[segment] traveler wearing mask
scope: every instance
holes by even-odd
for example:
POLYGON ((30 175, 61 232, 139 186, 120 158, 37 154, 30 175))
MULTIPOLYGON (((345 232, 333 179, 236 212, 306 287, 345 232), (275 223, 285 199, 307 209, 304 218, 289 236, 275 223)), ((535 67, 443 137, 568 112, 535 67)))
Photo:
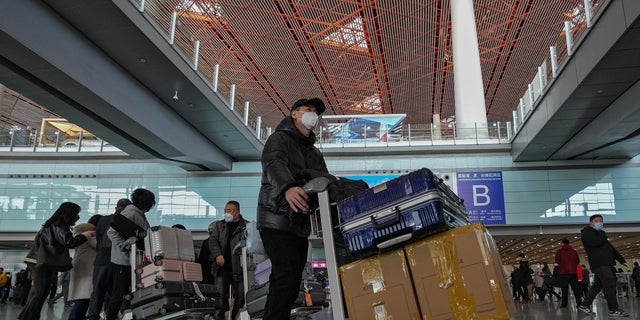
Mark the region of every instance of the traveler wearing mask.
POLYGON ((308 237, 311 231, 309 212, 309 195, 302 189, 303 183, 299 177, 306 169, 328 174, 327 166, 320 150, 314 146, 316 139, 313 130, 318 121, 318 116, 324 112, 326 107, 320 98, 312 99, 300 99, 291 106, 291 115, 283 119, 265 144, 261 158, 262 170, 261 186, 258 197, 257 224, 265 250, 272 263, 272 270, 269 280, 270 286, 263 319, 267 320, 280 319, 289 319, 291 308, 299 293, 303 270, 307 262, 308 248, 308 237))
POLYGON ((605 231, 603 231, 603 217, 598 214, 590 216, 590 224, 581 231, 581 239, 588 258, 591 270, 594 275, 594 281, 582 303, 578 308, 581 312, 592 313, 591 305, 598 293, 602 290, 607 301, 610 316, 615 317, 629 317, 628 313, 620 309, 617 299, 616 292, 616 277, 614 267, 616 260, 625 265, 626 261, 608 240, 605 231))
POLYGON ((213 223, 208 243, 210 252, 209 258, 212 262, 211 272, 215 279, 215 284, 222 295, 222 307, 218 312, 216 319, 221 320, 225 319, 224 315, 226 311, 229 311, 229 287, 232 283, 234 287, 233 293, 234 299, 233 309, 231 312, 231 319, 235 319, 239 309, 243 307, 244 303, 244 291, 242 269, 240 263, 240 255, 234 254, 234 249, 241 241, 246 239, 246 224, 248 221, 242 218, 240 211, 240 204, 236 201, 230 201, 225 205, 224 212, 224 219, 213 223))

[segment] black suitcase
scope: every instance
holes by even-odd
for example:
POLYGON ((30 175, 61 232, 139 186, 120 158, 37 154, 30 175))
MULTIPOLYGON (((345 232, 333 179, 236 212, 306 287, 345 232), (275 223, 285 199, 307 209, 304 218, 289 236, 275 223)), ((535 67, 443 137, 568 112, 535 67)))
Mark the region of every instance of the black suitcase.
POLYGON ((137 320, 142 319, 151 319, 177 312, 187 310, 196 310, 202 313, 212 313, 218 309, 221 301, 220 294, 214 285, 183 282, 159 282, 152 286, 137 290, 127 297, 131 299, 131 306, 133 318, 137 320))
MULTIPOLYGON (((323 287, 320 283, 313 281, 305 281, 303 280, 301 284, 299 294, 292 307, 291 316, 302 317, 316 312, 326 305, 326 294, 323 287), (309 305, 306 296, 307 292, 310 295, 311 305, 309 305)), ((261 316, 264 312, 267 297, 269 289, 269 281, 267 283, 259 287, 249 289, 246 295, 246 305, 247 311, 252 317, 261 316)))

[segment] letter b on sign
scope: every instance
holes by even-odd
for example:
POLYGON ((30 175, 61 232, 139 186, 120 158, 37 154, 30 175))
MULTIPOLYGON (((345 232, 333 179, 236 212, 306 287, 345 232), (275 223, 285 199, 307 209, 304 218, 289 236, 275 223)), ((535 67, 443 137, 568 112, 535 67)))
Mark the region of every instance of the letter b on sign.
POLYGON ((474 206, 486 206, 490 204, 491 200, 491 199, 489 195, 489 190, 488 186, 484 185, 473 185, 473 202, 474 206))

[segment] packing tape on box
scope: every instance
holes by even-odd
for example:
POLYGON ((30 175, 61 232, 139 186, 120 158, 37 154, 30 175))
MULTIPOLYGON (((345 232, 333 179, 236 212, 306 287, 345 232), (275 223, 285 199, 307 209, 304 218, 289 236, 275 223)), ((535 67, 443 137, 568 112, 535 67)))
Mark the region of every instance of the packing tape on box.
POLYGON ((481 223, 464 226, 431 236, 419 242, 407 245, 406 249, 410 267, 419 268, 423 262, 415 260, 414 250, 420 250, 420 246, 428 246, 435 269, 439 289, 446 290, 447 299, 451 313, 452 319, 509 319, 510 315, 505 299, 509 293, 504 291, 500 281, 506 281, 501 266, 501 261, 498 255, 492 238, 481 223), (503 277, 503 279, 489 279, 487 285, 495 302, 495 310, 490 313, 478 313, 473 293, 466 285, 461 270, 461 266, 467 257, 461 256, 456 245, 456 237, 471 232, 478 243, 483 265, 486 268, 496 268, 496 277, 503 277))
POLYGON ((372 292, 375 293, 385 290, 384 276, 383 275, 382 270, 379 259, 368 259, 364 261, 363 260, 361 268, 362 283, 366 284, 370 287, 372 292))

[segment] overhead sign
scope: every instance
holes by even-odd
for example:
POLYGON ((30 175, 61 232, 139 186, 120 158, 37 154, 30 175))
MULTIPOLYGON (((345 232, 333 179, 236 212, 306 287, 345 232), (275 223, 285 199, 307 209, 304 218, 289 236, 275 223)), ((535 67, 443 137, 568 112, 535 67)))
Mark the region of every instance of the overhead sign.
POLYGON ((482 222, 485 224, 506 224, 502 172, 457 172, 457 188, 459 197, 463 198, 471 222, 482 222))

